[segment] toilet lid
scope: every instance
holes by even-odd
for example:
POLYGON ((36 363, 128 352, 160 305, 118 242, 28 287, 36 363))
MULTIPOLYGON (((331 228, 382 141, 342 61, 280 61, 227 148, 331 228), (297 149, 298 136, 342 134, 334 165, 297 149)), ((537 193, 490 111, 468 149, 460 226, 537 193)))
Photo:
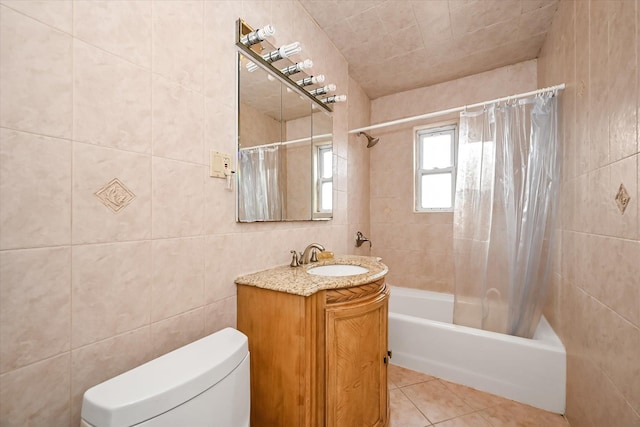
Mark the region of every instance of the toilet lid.
POLYGON ((121 426, 130 426, 152 418, 176 407, 206 390, 222 380, 240 364, 248 352, 247 336, 234 329, 228 328, 187 345, 93 387, 85 392, 82 408, 82 419, 94 426, 104 427, 121 426))

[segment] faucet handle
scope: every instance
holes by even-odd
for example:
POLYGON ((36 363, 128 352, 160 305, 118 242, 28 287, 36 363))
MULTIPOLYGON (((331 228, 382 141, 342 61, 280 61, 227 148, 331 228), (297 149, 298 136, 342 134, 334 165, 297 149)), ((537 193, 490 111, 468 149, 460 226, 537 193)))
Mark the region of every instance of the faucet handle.
POLYGON ((290 267, 298 267, 300 266, 298 254, 296 250, 291 250, 290 253, 292 253, 292 260, 290 264, 290 267))
POLYGON ((317 254, 317 250, 315 249, 313 249, 311 253, 311 256, 310 261, 313 262, 318 262, 317 254))

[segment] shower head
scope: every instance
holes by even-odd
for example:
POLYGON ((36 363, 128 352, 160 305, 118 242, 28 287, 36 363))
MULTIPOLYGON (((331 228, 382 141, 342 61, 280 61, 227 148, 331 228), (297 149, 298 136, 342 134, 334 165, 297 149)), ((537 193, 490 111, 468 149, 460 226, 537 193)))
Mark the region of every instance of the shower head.
POLYGON ((379 138, 375 138, 371 136, 364 132, 360 132, 359 131, 358 136, 363 135, 367 138, 368 141, 367 148, 370 148, 377 144, 379 142, 379 138))

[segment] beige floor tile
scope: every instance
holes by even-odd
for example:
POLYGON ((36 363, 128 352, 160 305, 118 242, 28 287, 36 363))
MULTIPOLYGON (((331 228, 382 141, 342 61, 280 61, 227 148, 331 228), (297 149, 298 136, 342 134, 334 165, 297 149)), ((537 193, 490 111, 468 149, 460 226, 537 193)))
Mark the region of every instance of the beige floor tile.
POLYGON ((398 387, 389 377, 387 381, 388 383, 388 389, 391 390, 397 389, 398 387))
POLYGON ((440 382, 438 381, 429 381, 422 383, 401 388, 401 390, 432 423, 435 423, 473 412, 473 409, 440 382))
POLYGON ((389 427, 510 427, 569 427, 568 423, 563 416, 545 411, 471 388, 390 364, 388 374, 391 417, 389 427))
POLYGON ((435 380, 435 377, 405 368, 396 365, 390 364, 388 370, 388 375, 389 381, 396 385, 398 387, 402 387, 427 381, 435 380))
POLYGON ((442 422, 435 425, 437 427, 492 427, 492 425, 478 413, 472 413, 442 422))
POLYGON ((509 400, 505 398, 478 390, 459 384, 449 382, 444 380, 440 380, 445 386, 464 401, 475 410, 483 409, 495 406, 504 403, 509 402, 509 400))
POLYGON ((490 422, 493 427, 538 427, 542 426, 549 427, 566 427, 569 425, 563 416, 532 407, 527 405, 512 401, 507 402, 484 410, 479 413, 490 422))
POLYGON ((404 394, 398 389, 390 391, 389 395, 390 399, 390 423, 389 427, 420 427, 431 426, 431 424, 404 394))

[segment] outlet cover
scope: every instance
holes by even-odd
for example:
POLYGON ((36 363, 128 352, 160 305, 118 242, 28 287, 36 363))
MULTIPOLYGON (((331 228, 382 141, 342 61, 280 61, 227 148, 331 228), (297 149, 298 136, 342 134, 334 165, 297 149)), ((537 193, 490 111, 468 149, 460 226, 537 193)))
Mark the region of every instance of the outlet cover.
POLYGON ((230 155, 212 150, 211 149, 210 156, 210 176, 218 178, 226 178, 225 169, 229 169, 230 167, 229 163, 230 155))

